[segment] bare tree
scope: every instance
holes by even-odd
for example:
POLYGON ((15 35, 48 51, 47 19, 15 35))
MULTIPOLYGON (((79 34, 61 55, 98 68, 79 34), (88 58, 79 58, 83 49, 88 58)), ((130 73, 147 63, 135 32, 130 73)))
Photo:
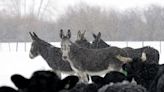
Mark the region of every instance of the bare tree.
POLYGON ((28 33, 30 31, 34 31, 40 35, 45 39, 49 41, 60 41, 60 40, 57 33, 58 33, 61 28, 64 29, 71 29, 73 34, 73 35, 72 39, 76 39, 76 37, 77 31, 81 30, 82 31, 86 30, 87 31, 86 36, 89 40, 93 40, 92 39, 91 33, 94 32, 94 33, 101 32, 103 36, 101 37, 105 40, 164 40, 163 36, 164 34, 164 8, 160 6, 152 5, 147 8, 144 10, 136 9, 138 8, 129 9, 125 11, 120 11, 113 9, 109 9, 109 10, 96 6, 89 6, 89 5, 85 3, 81 3, 77 5, 68 7, 63 14, 58 17, 57 17, 56 11, 58 11, 55 7, 55 1, 53 0, 5 0, 3 1, 4 5, 4 9, 0 9, 0 19, 1 21, 0 26, 1 32, 0 37, 0 41, 30 41, 30 39, 28 33), (55 18, 58 18, 56 22, 55 18))

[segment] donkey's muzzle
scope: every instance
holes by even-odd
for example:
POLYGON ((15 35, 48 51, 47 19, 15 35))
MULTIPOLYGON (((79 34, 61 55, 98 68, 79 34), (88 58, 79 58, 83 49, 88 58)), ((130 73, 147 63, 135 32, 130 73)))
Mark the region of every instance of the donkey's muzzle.
POLYGON ((67 60, 67 56, 63 56, 63 58, 62 56, 63 60, 67 60))
POLYGON ((64 59, 67 59, 67 56, 63 56, 64 59))

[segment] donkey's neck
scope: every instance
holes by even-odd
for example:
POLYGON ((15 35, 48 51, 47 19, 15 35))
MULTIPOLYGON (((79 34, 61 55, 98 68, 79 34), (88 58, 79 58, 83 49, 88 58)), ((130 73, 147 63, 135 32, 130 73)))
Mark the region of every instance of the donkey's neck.
POLYGON ((111 46, 106 43, 106 42, 101 39, 100 40, 100 44, 99 42, 100 48, 104 48, 109 47, 111 46))
POLYGON ((77 40, 75 43, 81 47, 90 48, 91 44, 86 40, 77 40))
POLYGON ((70 47, 70 53, 81 52, 79 50, 83 48, 84 47, 82 47, 77 44, 72 43, 70 47))
POLYGON ((48 52, 49 54, 49 48, 51 47, 47 46, 49 47, 45 46, 40 46, 39 51, 41 56, 46 60, 48 56, 49 58, 48 52))
POLYGON ((41 56, 47 61, 50 61, 48 59, 50 58, 52 54, 53 54, 59 50, 60 49, 51 45, 47 46, 43 45, 44 46, 40 46, 39 51, 41 56))
POLYGON ((69 57, 72 59, 73 58, 79 58, 77 57, 81 58, 85 58, 87 53, 85 53, 88 48, 83 47, 76 45, 78 44, 72 43, 70 47, 69 57))

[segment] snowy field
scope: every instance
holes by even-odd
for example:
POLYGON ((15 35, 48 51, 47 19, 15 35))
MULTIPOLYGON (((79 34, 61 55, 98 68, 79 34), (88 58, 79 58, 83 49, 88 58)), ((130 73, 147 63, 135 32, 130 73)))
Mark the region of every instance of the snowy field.
MULTIPOLYGON (((38 56, 38 57, 34 59, 30 59, 29 56, 29 50, 31 46, 31 43, 0 43, 0 86, 5 85, 11 86, 14 87, 14 86, 11 81, 10 78, 11 75, 17 73, 22 75, 28 78, 29 78, 34 71, 39 70, 48 70, 50 69, 46 62, 43 60, 41 56, 38 56)), ((164 41, 147 41, 143 42, 139 41, 131 42, 118 42, 115 41, 111 42, 107 42, 113 46, 117 46, 121 48, 129 46, 129 47, 138 48, 145 46, 151 46, 157 49, 160 53, 160 64, 164 63, 164 57, 163 59, 164 53, 164 41)), ((60 43, 51 43, 55 46, 60 47, 60 43)))

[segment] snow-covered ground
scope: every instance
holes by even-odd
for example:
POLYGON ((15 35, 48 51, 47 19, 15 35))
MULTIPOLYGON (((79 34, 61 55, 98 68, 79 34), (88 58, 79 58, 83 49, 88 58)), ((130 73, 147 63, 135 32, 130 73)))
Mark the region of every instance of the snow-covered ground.
MULTIPOLYGON (((31 46, 31 43, 11 43, 0 43, 0 86, 5 85, 11 86, 14 87, 10 79, 11 75, 17 73, 23 75, 28 78, 29 77, 30 77, 33 72, 37 70, 48 70, 50 69, 48 65, 46 63, 42 58, 43 57, 39 56, 38 57, 34 59, 30 59, 29 56, 29 50, 31 46)), ((135 48, 139 48, 143 46, 151 46, 155 48, 159 51, 161 55, 160 56, 160 64, 164 63, 164 57, 163 59, 164 51, 164 42, 154 41, 149 41, 143 42, 139 41, 131 42, 118 42, 112 41, 114 42, 107 42, 113 46, 117 46, 122 48, 127 46, 135 48)), ((60 43, 51 43, 54 45, 60 47, 60 43)))

